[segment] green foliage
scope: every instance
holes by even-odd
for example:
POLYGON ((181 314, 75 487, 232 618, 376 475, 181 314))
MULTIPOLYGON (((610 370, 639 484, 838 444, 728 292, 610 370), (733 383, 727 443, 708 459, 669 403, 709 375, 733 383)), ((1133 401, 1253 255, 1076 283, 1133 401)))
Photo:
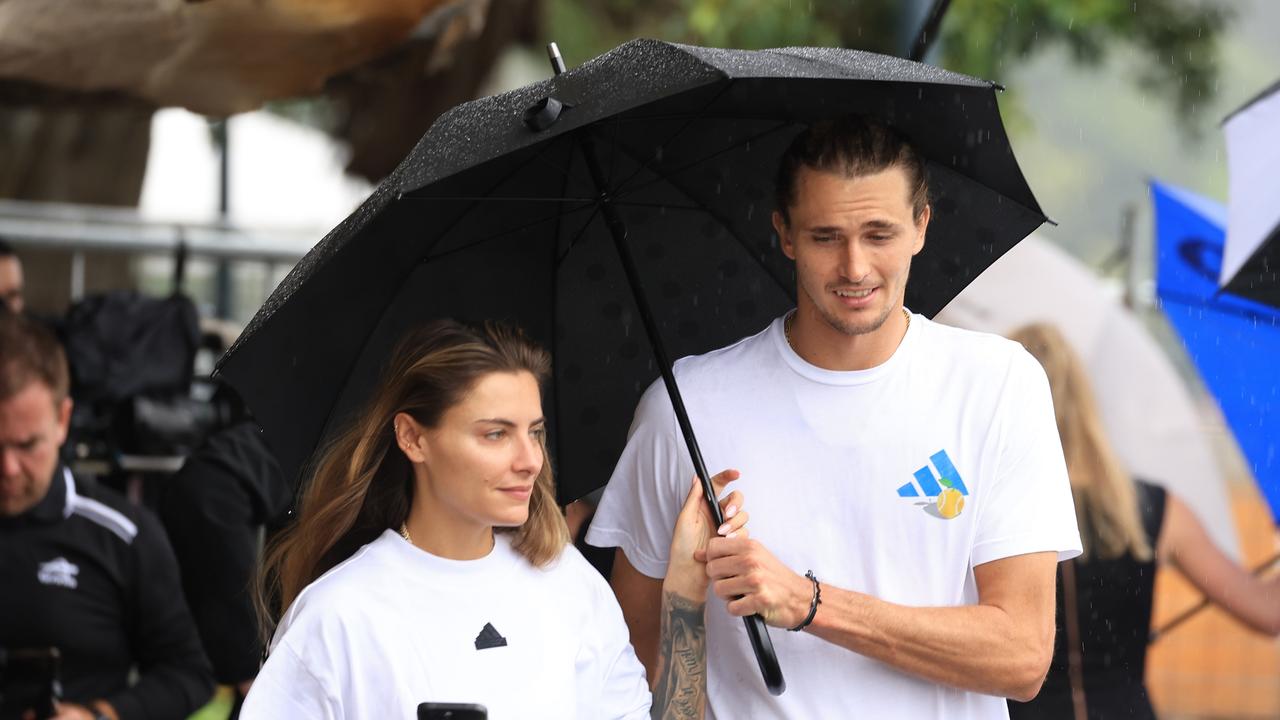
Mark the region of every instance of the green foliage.
POLYGON ((548 29, 563 48, 573 48, 589 58, 628 38, 647 37, 712 46, 754 49, 796 45, 853 47, 887 53, 900 52, 895 35, 899 3, 892 0, 628 0, 549 0, 548 29))
POLYGON ((1133 69, 1136 82, 1172 99, 1180 119, 1187 128, 1216 91, 1219 68, 1216 41, 1232 14, 1226 7, 1204 2, 1194 4, 1180 0, 982 0, 959 0, 953 2, 941 29, 942 66, 981 77, 997 78, 1003 74, 1002 68, 1027 59, 1053 45, 1064 44, 1075 61, 1086 66, 1101 64, 1115 47, 1128 46, 1136 51, 1140 64, 1133 69))
MULTIPOLYGON (((1184 0, 953 0, 941 26, 939 64, 949 69, 999 81, 1008 69, 1055 45, 1065 45, 1075 61, 1086 66, 1101 64, 1116 47, 1132 47, 1141 59, 1134 72, 1137 83, 1171 99, 1185 128, 1190 126, 1215 91, 1219 72, 1216 42, 1232 13, 1219 3, 1184 0)), ((721 47, 759 48, 795 45, 842 46, 905 56, 921 19, 907 16, 912 3, 895 0, 547 0, 549 39, 557 39, 571 66, 635 36, 721 47)))

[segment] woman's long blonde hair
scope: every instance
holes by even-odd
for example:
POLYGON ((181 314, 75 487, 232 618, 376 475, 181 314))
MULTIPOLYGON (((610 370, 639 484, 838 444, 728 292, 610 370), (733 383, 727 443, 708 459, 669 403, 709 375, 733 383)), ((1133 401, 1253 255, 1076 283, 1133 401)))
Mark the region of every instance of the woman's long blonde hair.
POLYGON ((1101 559, 1112 559, 1127 553, 1142 561, 1151 559, 1152 550, 1142 522, 1135 484, 1119 460, 1106 436, 1091 385, 1079 358, 1056 327, 1041 322, 1019 328, 1009 336, 1024 346, 1043 366, 1049 381, 1056 418, 1069 476, 1086 560, 1094 554, 1101 559))
MULTIPOLYGON (((529 372, 542 384, 550 374, 550 356, 516 329, 493 322, 474 329, 451 320, 438 320, 410 333, 399 345, 372 399, 355 420, 324 448, 298 506, 297 521, 274 540, 264 554, 258 586, 257 602, 265 633, 269 633, 303 588, 389 528, 399 528, 406 519, 415 493, 411 463, 396 444, 392 422, 397 413, 405 412, 426 428, 435 426, 447 410, 461 401, 482 377, 495 372, 529 372)), ((527 522, 514 529, 513 547, 533 565, 543 566, 557 557, 569 540, 567 527, 556 503, 552 468, 548 457, 536 478, 527 522)))

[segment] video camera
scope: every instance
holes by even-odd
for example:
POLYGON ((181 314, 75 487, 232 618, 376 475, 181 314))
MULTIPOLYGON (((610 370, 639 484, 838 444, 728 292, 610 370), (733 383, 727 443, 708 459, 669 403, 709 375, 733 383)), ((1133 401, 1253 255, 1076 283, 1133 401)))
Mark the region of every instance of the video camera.
POLYGON ((181 293, 158 299, 130 291, 114 291, 85 298, 71 307, 60 330, 71 370, 74 405, 66 460, 80 473, 96 476, 123 490, 126 476, 141 474, 171 474, 180 469, 187 455, 210 434, 236 421, 244 409, 233 392, 195 374, 198 355, 204 351, 216 357, 226 349, 220 336, 201 334, 195 305, 181 293))

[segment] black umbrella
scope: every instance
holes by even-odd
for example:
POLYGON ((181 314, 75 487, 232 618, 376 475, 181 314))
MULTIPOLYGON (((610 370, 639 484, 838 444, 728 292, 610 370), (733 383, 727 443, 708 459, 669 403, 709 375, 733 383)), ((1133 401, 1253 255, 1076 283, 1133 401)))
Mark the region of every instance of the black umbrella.
MULTIPOLYGON (((517 323, 552 351, 556 366, 548 406, 562 501, 575 498, 606 482, 625 442, 626 431, 640 393, 660 373, 667 382, 698 473, 709 484, 663 346, 678 356, 708 351, 750 334, 793 305, 794 277, 770 227, 774 170, 781 151, 806 122, 853 112, 876 117, 906 132, 927 158, 935 212, 925 249, 914 261, 907 305, 932 316, 974 277, 1045 220, 1012 155, 990 83, 901 59, 851 50, 799 48, 761 51, 719 50, 639 39, 546 81, 461 105, 439 118, 409 156, 363 205, 310 252, 268 300, 221 364, 221 374, 247 398, 287 473, 297 473, 315 447, 364 400, 393 344, 406 328, 433 317, 503 318, 517 323)), ((783 681, 775 663, 765 676, 770 689, 780 693, 783 681)), ((768 643, 761 622, 752 640, 768 643)))

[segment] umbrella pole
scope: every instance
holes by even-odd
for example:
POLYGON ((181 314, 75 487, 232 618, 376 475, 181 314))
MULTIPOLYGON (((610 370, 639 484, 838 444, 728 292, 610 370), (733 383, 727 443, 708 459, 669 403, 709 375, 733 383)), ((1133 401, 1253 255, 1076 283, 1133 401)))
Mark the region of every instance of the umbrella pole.
MULTIPOLYGON (((628 231, 613 202, 596 152, 595 138, 589 130, 581 134, 581 146, 589 171, 600 194, 599 201, 601 212, 612 237, 655 357, 697 475, 700 480, 706 502, 717 527, 725 522, 715 493, 672 370, 672 366, 644 291, 627 241, 628 231)), ((744 618, 748 635, 767 688, 772 695, 781 695, 785 690, 785 682, 763 618, 757 614, 744 618)))

